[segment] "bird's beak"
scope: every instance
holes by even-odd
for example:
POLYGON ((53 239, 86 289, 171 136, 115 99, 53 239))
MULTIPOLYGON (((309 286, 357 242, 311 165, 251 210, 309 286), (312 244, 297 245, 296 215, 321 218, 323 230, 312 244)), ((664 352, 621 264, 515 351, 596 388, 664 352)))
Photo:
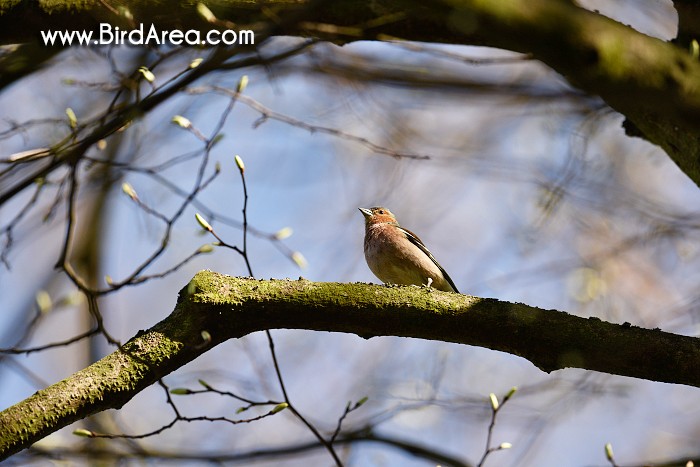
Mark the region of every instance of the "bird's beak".
POLYGON ((372 213, 370 209, 366 208, 358 208, 366 219, 370 218, 372 215, 372 213))

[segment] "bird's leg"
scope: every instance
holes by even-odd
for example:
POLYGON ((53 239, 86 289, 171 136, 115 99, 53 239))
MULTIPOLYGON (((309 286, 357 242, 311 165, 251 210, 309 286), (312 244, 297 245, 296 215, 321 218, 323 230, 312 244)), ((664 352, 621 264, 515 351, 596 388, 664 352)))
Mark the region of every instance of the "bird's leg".
POLYGON ((428 276, 427 283, 427 287, 430 288, 432 283, 433 283, 433 279, 429 277, 428 276))

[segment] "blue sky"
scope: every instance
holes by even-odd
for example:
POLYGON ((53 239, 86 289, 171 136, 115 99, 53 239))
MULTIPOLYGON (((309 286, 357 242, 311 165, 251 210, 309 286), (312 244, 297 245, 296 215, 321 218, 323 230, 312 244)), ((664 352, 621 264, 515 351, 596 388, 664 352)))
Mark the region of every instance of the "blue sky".
MULTIPOLYGON (((431 156, 428 160, 389 157, 356 142, 271 119, 255 127, 260 114, 239 101, 222 130, 224 137, 210 155, 223 168, 220 177, 197 198, 217 214, 240 219, 242 185, 233 158, 238 153, 245 162, 249 194, 248 219, 253 227, 271 233, 288 226, 295 232, 283 244, 305 256, 309 266, 302 271, 268 240, 249 238, 251 264, 257 278, 307 278, 315 281, 376 282, 362 256, 363 221, 357 207, 388 205, 403 225, 419 234, 463 292, 688 334, 696 333, 692 304, 698 279, 697 189, 657 147, 624 136, 620 118, 586 98, 546 99, 541 94, 569 91, 561 79, 535 62, 468 66, 426 51, 411 51, 398 46, 360 43, 344 47, 320 45, 312 58, 299 58, 269 71, 254 69, 212 75, 198 84, 234 87, 244 72, 251 79, 245 94, 271 110, 314 126, 336 129, 397 151, 431 156), (382 80, 366 81, 314 69, 313 62, 327 66, 350 62, 368 69, 454 77, 471 86, 416 88, 382 80), (497 80, 503 89, 486 95, 473 84, 497 80), (679 235, 665 237, 654 233, 659 225, 678 227, 679 235), (541 97, 528 99, 517 92, 524 89, 541 97)), ((693 389, 575 370, 544 374, 519 357, 472 347, 391 337, 362 340, 358 336, 300 331, 273 331, 292 398, 322 428, 331 430, 347 401, 369 396, 369 402, 347 419, 349 427, 386 417, 377 430, 430 444, 474 463, 483 451, 489 414, 488 393, 504 394, 512 386, 524 387, 500 414, 494 440, 514 443, 511 450, 495 453, 491 465, 604 465, 603 444, 612 442, 620 462, 631 463, 683 454, 694 447, 690 434, 697 430, 693 389)), ((46 289, 55 302, 74 290, 52 270, 63 234, 60 216, 46 225, 32 219, 21 225, 9 270, 0 270, 0 302, 7 316, 0 328, 0 347, 12 345, 18 324, 27 320, 37 291, 46 289)), ((70 105, 82 119, 102 108, 110 95, 60 83, 66 78, 109 82, 112 72, 95 53, 72 49, 61 55, 59 63, 0 95, 3 119, 62 118, 70 105)), ((172 115, 184 115, 206 135, 214 128, 228 101, 218 94, 182 94, 125 130, 119 157, 136 154, 135 164, 145 167, 202 149, 194 135, 171 124, 172 115)), ((105 297, 100 305, 109 329, 123 341, 170 314, 179 289, 201 268, 233 275, 247 274, 240 256, 219 248, 212 254, 199 257, 172 275, 105 297)), ((197 378, 253 397, 280 398, 263 335, 227 342, 165 379, 172 386, 197 387, 197 378)), ((163 227, 135 206, 116 183, 112 192, 102 271, 117 281, 129 274, 160 242, 163 227)), ((181 447, 184 440, 213 451, 242 450, 310 438, 288 413, 261 422, 242 426, 182 424, 161 437, 144 442, 164 449, 181 447)), ((0 408, 16 403, 41 387, 27 372, 36 373, 46 384, 60 380, 88 364, 83 345, 7 360, 0 368, 0 408)), ((171 415, 159 388, 150 388, 115 414, 118 429, 135 434, 156 428, 171 415)), ((213 238, 201 234, 191 206, 176 224, 168 251, 148 272, 164 271, 213 238)), ((85 314, 78 305, 51 312, 30 343, 37 345, 79 333, 85 314)), ((147 205, 165 213, 172 212, 181 200, 148 177, 128 172, 123 175, 147 205)), ((367 445, 352 451, 351 465, 426 465, 402 454, 367 445)), ((41 127, 0 143, 3 155, 52 143, 59 131, 41 127)), ((176 399, 190 413, 235 412, 230 400, 203 397, 176 399)), ((168 180, 188 189, 199 158, 165 171, 168 180)), ((466 47, 442 47, 449 53, 472 57, 512 57, 504 52, 466 47)), ((217 232, 229 242, 241 245, 241 230, 214 222, 217 232)), ((83 421, 41 442, 45 445, 73 440, 69 433, 83 421)), ((195 56, 194 52, 156 75, 157 82, 195 56)), ((18 200, 0 209, 3 223, 22 203, 18 200)), ((331 460, 320 451, 312 461, 325 466, 331 460)), ((117 54, 124 61, 136 54, 126 49, 117 54)))

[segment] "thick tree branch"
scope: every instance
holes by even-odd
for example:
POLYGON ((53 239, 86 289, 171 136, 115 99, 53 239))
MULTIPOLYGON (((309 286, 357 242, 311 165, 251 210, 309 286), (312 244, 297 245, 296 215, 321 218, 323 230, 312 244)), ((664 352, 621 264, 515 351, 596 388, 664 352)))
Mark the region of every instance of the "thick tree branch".
POLYGON ((122 406, 144 388, 222 342, 260 330, 283 328, 354 333, 367 338, 384 335, 412 337, 481 346, 511 353, 527 358, 544 371, 575 367, 659 381, 700 386, 700 341, 694 338, 625 325, 616 325, 593 318, 585 319, 554 310, 544 310, 524 305, 412 287, 390 287, 362 284, 316 283, 307 281, 264 281, 230 277, 203 270, 180 293, 178 304, 172 314, 149 330, 139 333, 119 350, 83 370, 0 413, 0 459, 15 453, 60 428, 97 412, 122 406), (202 331, 207 331, 212 340, 203 342, 202 331))
POLYGON ((485 2, 473 0, 446 0, 454 8, 450 13, 453 23, 460 25, 453 29, 457 35, 461 29, 465 37, 478 37, 486 45, 528 53, 560 73, 573 85, 592 95, 599 95, 609 106, 629 118, 626 127, 631 135, 640 136, 661 147, 696 184, 700 185, 700 75, 700 62, 685 49, 643 34, 603 16, 576 6, 574 2, 545 0, 507 0, 496 2, 485 2))
MULTIPOLYGON (((378 3, 353 0, 317 1, 313 9, 305 9, 314 1, 261 0, 254 2, 235 0, 218 0, 206 2, 223 23, 254 30, 291 14, 304 16, 301 22, 289 22, 277 28, 276 34, 320 37, 340 43, 363 39, 398 37, 407 40, 491 46, 531 54, 561 74, 573 85, 590 94, 599 96, 613 108, 628 118, 626 127, 630 135, 640 136, 661 147, 696 184, 700 184, 700 62, 685 48, 647 36, 602 15, 584 9, 567 0, 502 0, 491 2, 472 0, 445 0, 426 3, 413 0, 386 0, 378 3)), ((109 22, 127 30, 142 23, 149 27, 153 23, 158 30, 193 29, 205 31, 215 26, 202 20, 190 3, 130 1, 125 3, 130 13, 125 18, 102 1, 65 5, 61 2, 4 2, 0 0, 0 42, 38 40, 40 30, 98 30, 99 22, 109 22)), ((684 32, 693 2, 677 2, 684 32)))

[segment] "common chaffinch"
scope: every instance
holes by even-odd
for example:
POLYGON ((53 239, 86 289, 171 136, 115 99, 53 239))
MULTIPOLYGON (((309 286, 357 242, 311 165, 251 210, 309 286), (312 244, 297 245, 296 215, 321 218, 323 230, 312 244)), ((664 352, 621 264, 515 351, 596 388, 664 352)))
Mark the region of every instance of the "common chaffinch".
POLYGON ((364 253, 369 268, 379 279, 385 283, 408 285, 427 285, 443 291, 459 293, 456 286, 445 270, 440 265, 423 243, 416 235, 400 226, 395 217, 389 210, 383 207, 359 208, 365 219, 364 253))

